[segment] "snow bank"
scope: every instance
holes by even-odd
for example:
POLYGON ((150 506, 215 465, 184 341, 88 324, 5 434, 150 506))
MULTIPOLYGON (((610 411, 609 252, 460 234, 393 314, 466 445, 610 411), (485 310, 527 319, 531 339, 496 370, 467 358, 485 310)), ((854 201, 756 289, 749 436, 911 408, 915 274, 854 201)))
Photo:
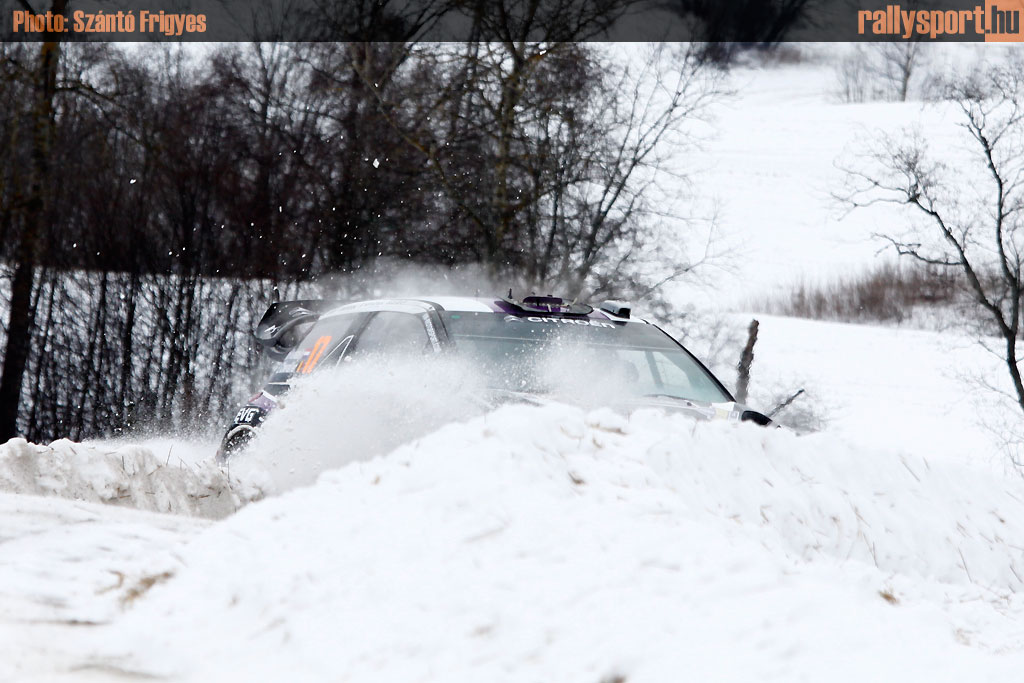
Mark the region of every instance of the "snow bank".
POLYGON ((213 518, 220 518, 232 513, 245 503, 263 496, 263 487, 258 478, 235 479, 211 462, 189 464, 160 460, 147 448, 127 446, 111 451, 63 440, 45 446, 32 444, 22 439, 13 439, 0 446, 0 492, 60 497, 90 502, 107 503, 157 512, 165 512, 213 518))
POLYGON ((1024 482, 967 466, 845 446, 824 434, 807 437, 749 426, 698 422, 644 410, 627 419, 611 412, 517 406, 445 428, 386 456, 324 474, 315 485, 252 505, 204 532, 182 551, 182 572, 150 592, 127 617, 100 635, 98 663, 109 669, 203 680, 484 680, 653 681, 678 680, 1020 680, 1023 605, 1018 596, 1024 571, 1024 482))

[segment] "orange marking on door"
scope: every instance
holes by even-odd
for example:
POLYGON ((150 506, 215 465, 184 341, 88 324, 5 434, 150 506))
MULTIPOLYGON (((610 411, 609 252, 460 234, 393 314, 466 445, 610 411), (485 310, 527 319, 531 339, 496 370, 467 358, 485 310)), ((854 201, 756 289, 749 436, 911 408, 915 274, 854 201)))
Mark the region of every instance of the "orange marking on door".
POLYGON ((318 362, 327 346, 328 346, 333 336, 322 336, 317 340, 306 359, 297 367, 296 372, 303 374, 309 374, 318 362))

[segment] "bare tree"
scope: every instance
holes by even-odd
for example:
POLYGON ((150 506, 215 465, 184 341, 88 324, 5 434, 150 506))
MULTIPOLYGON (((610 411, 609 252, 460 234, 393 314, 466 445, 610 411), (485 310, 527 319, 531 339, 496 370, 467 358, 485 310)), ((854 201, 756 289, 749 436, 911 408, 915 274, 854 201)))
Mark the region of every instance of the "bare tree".
MULTIPOLYGON (((650 228, 660 221, 674 223, 677 241, 683 241, 691 224, 663 202, 656 206, 656 195, 666 185, 685 186, 687 180, 668 161, 678 162, 694 141, 689 127, 722 92, 720 72, 689 49, 657 46, 631 63, 611 56, 606 48, 580 43, 506 42, 480 42, 448 47, 421 46, 405 68, 420 75, 405 88, 382 92, 371 77, 363 79, 379 97, 380 109, 420 157, 451 210, 445 237, 450 244, 438 252, 455 252, 486 265, 493 275, 532 288, 557 288, 577 294, 615 294, 607 286, 625 281, 624 269, 642 254, 659 250, 650 228)), ((640 295, 693 269, 695 261, 673 262, 673 267, 638 289, 640 295)))
POLYGON ((838 94, 841 101, 847 103, 862 103, 869 100, 872 94, 872 85, 866 55, 862 47, 858 46, 853 52, 842 56, 836 66, 836 75, 839 89, 838 94))
POLYGON ((960 125, 967 133, 974 166, 965 166, 961 160, 943 159, 944 151, 934 152, 919 132, 910 131, 901 138, 884 137, 875 152, 866 156, 858 167, 848 169, 849 190, 839 196, 851 209, 884 202, 908 206, 919 220, 904 232, 879 234, 900 254, 928 264, 959 270, 980 314, 1000 340, 1000 348, 993 349, 1005 363, 1014 390, 1010 396, 1024 412, 1024 384, 1021 379, 1019 341, 1021 334, 1024 261, 1024 155, 1020 154, 1024 139, 1024 63, 1016 55, 1002 63, 947 83, 946 98, 960 113, 960 125), (977 183, 968 172, 970 168, 980 169, 977 183))
POLYGON ((841 58, 835 69, 839 87, 839 96, 844 102, 859 103, 874 100, 907 101, 916 75, 927 61, 927 44, 917 40, 886 42, 857 45, 852 51, 841 58))
POLYGON ((910 89, 911 79, 924 61, 926 56, 926 48, 924 42, 917 40, 886 42, 875 44, 875 48, 880 58, 877 68, 880 76, 889 84, 889 90, 897 101, 907 101, 910 89))

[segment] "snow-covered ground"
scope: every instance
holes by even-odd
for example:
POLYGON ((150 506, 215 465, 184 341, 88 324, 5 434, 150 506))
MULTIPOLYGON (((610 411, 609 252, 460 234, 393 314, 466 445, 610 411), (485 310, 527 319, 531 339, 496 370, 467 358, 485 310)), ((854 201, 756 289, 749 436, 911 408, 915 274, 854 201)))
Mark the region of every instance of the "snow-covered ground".
MULTIPOLYGON (((78 647, 85 637, 100 626, 115 621, 152 582, 163 580, 180 567, 179 549, 209 525, 208 521, 179 515, 150 513, 123 507, 53 497, 0 493, 0 681, 46 681, 65 676, 78 681, 90 678, 87 662, 90 650, 78 647)), ((109 680, 109 675, 97 673, 99 680, 109 680)))
MULTIPOLYGON (((763 407, 803 387, 795 407, 813 407, 825 429, 809 436, 640 411, 628 417, 600 409, 514 406, 436 426, 468 412, 447 394, 406 385, 363 387, 362 397, 298 392, 268 425, 251 462, 224 472, 210 461, 216 445, 167 436, 143 441, 0 445, 0 681, 216 680, 715 681, 1020 681, 1024 661, 1024 482, 996 432, 1020 420, 1016 411, 979 390, 979 379, 1000 386, 1005 372, 998 360, 958 333, 826 323, 737 312, 730 321, 739 331, 755 316, 761 323, 752 376, 752 398, 763 407), (382 411, 397 390, 405 402, 382 411)), ((866 212, 838 221, 831 195, 835 159, 858 133, 926 117, 938 141, 948 134, 941 110, 923 113, 919 104, 840 105, 830 93, 831 68, 801 65, 760 72, 740 69, 732 75, 740 95, 717 114, 718 141, 698 157, 697 192, 715 191, 721 197, 723 229, 740 244, 725 298, 740 306, 801 277, 816 278, 858 267, 874 258, 873 225, 896 215, 866 212)))

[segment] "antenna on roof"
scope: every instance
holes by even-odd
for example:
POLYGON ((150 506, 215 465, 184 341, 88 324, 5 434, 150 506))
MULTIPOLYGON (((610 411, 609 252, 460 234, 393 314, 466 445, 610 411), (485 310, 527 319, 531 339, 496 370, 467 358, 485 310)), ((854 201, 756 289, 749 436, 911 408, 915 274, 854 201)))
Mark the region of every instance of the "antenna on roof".
POLYGON ((509 289, 508 298, 511 299, 512 299, 512 288, 510 287, 509 289))

